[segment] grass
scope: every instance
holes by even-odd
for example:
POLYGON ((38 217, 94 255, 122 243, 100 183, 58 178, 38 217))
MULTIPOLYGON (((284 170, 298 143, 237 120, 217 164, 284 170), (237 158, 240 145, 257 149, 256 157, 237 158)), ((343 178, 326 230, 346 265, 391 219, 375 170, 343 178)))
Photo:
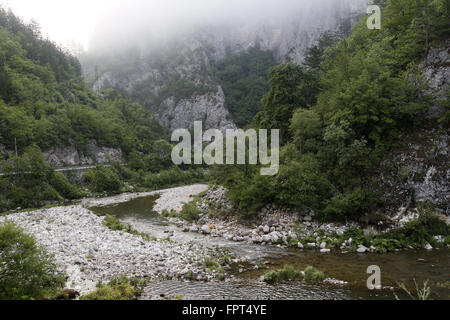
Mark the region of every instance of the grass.
POLYGON ((145 240, 147 241, 151 241, 151 239, 149 235, 144 233, 142 233, 132 228, 131 225, 126 225, 121 223, 118 219, 113 216, 109 215, 106 215, 103 221, 103 225, 114 231, 120 231, 140 236, 145 240))
MULTIPOLYGON (((404 283, 398 283, 400 289, 407 293, 409 297, 413 300, 420 300, 424 301, 426 300, 430 300, 431 290, 430 286, 428 284, 429 281, 427 280, 423 283, 423 287, 419 287, 419 285, 416 280, 414 278, 415 290, 412 290, 408 288, 407 287, 404 283)), ((400 301, 400 298, 394 293, 395 298, 400 301)))
POLYGON ((288 281, 302 280, 303 279, 303 275, 301 271, 296 270, 293 266, 289 265, 285 265, 283 269, 268 271, 270 272, 265 273, 264 277, 264 281, 271 284, 274 284, 279 282, 288 281))
POLYGON ((111 280, 108 284, 104 284, 98 283, 96 291, 81 297, 80 296, 80 300, 137 300, 140 295, 141 295, 146 282, 145 280, 141 280, 134 278, 131 279, 123 276, 116 279, 111 280))
POLYGON ((296 270, 293 266, 289 265, 285 265, 282 269, 274 270, 269 271, 264 274, 264 281, 268 283, 273 284, 286 281, 296 281, 305 280, 309 282, 318 283, 323 282, 327 278, 326 274, 310 266, 306 268, 303 272, 299 270, 296 270))
POLYGON ((318 283, 323 282, 327 277, 327 275, 321 271, 320 271, 315 268, 311 266, 310 266, 306 268, 304 272, 305 274, 305 280, 310 281, 308 282, 318 283))
POLYGON ((224 280, 226 277, 224 268, 220 265, 220 263, 216 260, 212 258, 206 257, 204 263, 204 271, 208 270, 213 271, 217 271, 217 279, 222 280, 224 280))
POLYGON ((216 270, 220 268, 220 264, 215 260, 211 258, 207 257, 209 258, 205 258, 204 265, 205 268, 211 270, 216 270))

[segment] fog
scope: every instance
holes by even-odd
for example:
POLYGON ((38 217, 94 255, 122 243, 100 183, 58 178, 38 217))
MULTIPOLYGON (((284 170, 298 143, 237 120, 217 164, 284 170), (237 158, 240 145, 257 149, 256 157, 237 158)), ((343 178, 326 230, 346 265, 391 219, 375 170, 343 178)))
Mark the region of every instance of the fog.
POLYGON ((52 39, 64 45, 74 41, 81 44, 86 48, 106 48, 118 45, 148 43, 165 39, 189 32, 196 28, 210 26, 250 24, 259 22, 282 21, 287 16, 298 14, 299 19, 307 19, 313 23, 321 23, 313 20, 314 15, 323 10, 329 11, 331 6, 336 7, 358 5, 366 0, 188 0, 38 0, 0 0, 4 4, 11 7, 15 13, 27 20, 34 19, 42 26, 42 31, 52 39))

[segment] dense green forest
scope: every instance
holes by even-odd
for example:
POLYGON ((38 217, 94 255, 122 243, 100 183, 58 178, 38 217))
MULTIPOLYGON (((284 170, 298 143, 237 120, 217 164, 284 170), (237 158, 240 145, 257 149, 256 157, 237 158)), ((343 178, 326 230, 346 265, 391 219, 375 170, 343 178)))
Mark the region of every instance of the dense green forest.
POLYGON ((381 30, 369 30, 366 26, 366 19, 362 19, 353 29, 349 36, 335 43, 328 35, 308 52, 305 66, 290 63, 272 68, 269 73, 270 89, 263 99, 264 110, 256 116, 256 127, 281 129, 282 144, 280 170, 276 177, 261 177, 257 168, 250 166, 218 167, 214 169, 216 180, 229 188, 231 197, 244 216, 250 216, 269 203, 297 209, 316 211, 323 220, 357 220, 363 215, 383 207, 379 197, 370 186, 375 181, 374 171, 400 134, 409 128, 421 123, 430 104, 429 98, 423 93, 426 85, 420 78, 417 66, 422 63, 431 46, 438 46, 450 35, 450 2, 446 0, 427 1, 407 0, 377 1, 383 8, 383 22, 381 30))
POLYGON ((38 25, 24 23, 11 12, 0 9, 0 143, 7 150, 14 150, 17 144, 18 156, 13 152, 4 158, 0 154, 0 211, 23 207, 37 207, 49 201, 62 201, 66 199, 77 199, 87 194, 80 187, 88 186, 91 192, 118 192, 127 190, 126 186, 130 184, 146 188, 156 188, 197 180, 203 176, 202 171, 185 172, 173 166, 170 160, 171 146, 166 139, 168 133, 157 122, 149 111, 140 104, 131 102, 120 92, 110 89, 98 95, 85 85, 78 60, 42 36, 38 25), (74 145, 80 153, 85 153, 87 145, 93 139, 100 146, 122 149, 129 168, 117 164, 112 167, 101 167, 87 172, 81 182, 73 185, 64 175, 57 173, 46 163, 42 152, 54 147, 74 145))
POLYGON ((215 63, 212 73, 224 90, 226 106, 230 112, 235 123, 242 128, 249 124, 253 124, 253 119, 258 112, 262 111, 263 107, 261 101, 262 97, 269 89, 269 82, 267 76, 269 69, 276 64, 272 52, 260 50, 259 45, 251 48, 246 52, 236 55, 229 55, 225 58, 215 63))

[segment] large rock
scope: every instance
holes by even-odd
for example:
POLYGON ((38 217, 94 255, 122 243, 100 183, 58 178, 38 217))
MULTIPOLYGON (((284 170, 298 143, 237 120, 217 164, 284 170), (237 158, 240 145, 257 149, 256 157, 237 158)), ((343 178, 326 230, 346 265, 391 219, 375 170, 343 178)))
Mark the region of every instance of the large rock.
POLYGON ((207 225, 203 225, 201 229, 202 233, 205 234, 210 234, 211 232, 211 230, 209 226, 207 225))

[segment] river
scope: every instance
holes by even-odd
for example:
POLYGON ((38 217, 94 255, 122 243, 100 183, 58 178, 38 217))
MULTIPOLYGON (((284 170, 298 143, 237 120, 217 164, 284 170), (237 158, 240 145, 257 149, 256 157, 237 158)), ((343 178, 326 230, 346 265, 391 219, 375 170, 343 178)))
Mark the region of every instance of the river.
MULTIPOLYGON (((314 250, 300 250, 233 242, 218 238, 209 237, 196 233, 186 233, 169 223, 153 210, 156 196, 148 196, 109 206, 90 208, 101 215, 110 214, 118 218, 121 222, 130 224, 137 230, 158 238, 166 238, 170 234, 172 240, 181 243, 195 241, 212 248, 228 249, 233 256, 248 257, 259 265, 266 267, 256 269, 243 266, 234 268, 230 273, 236 276, 229 282, 193 282, 172 280, 156 281, 149 284, 145 291, 147 296, 172 295, 181 295, 185 299, 273 299, 395 299, 394 292, 389 289, 369 291, 366 284, 368 276, 366 272, 368 266, 377 264, 381 269, 382 285, 388 287, 398 287, 398 283, 405 283, 410 288, 414 287, 413 278, 421 285, 428 279, 432 292, 432 299, 450 299, 450 290, 437 284, 450 281, 450 249, 428 251, 422 250, 409 250, 383 254, 374 253, 364 254, 338 252, 327 254, 322 254, 314 250), (346 281, 348 285, 340 286, 328 284, 313 285, 303 282, 296 282, 271 285, 261 282, 260 278, 268 269, 279 268, 288 263, 301 270, 310 265, 326 273, 329 277, 346 281)), ((408 298, 404 292, 395 290, 395 293, 401 298, 408 298)))

